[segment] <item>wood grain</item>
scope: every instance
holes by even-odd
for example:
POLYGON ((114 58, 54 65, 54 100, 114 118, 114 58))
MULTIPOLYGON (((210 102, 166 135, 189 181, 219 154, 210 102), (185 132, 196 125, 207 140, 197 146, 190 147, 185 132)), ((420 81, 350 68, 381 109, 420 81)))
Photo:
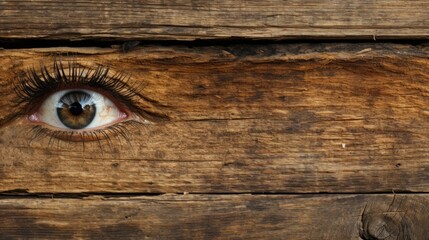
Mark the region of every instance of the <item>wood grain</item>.
POLYGON ((362 239, 366 240, 373 239, 428 239, 427 232, 429 226, 428 195, 325 195, 320 195, 201 195, 167 195, 147 197, 100 198, 80 199, 39 199, 13 198, 0 200, 0 231, 3 239, 56 239, 60 238, 109 239, 362 239))
POLYGON ((100 1, 44 1, 40 0, 32 1, 0 1, 0 39, 69 39, 73 40, 92 39, 117 40, 180 40, 245 38, 246 39, 293 39, 312 38, 369 39, 373 40, 390 38, 427 39, 429 35, 429 1, 425 0, 410 1, 404 0, 349 0, 345 1, 317 0, 302 1, 298 0, 269 0, 265 1, 251 0, 219 0, 215 1, 189 0, 162 1, 158 0, 135 1, 131 0, 121 1, 104 0, 100 1))
POLYGON ((2 86, 2 98, 0 102, 0 155, 2 159, 0 171, 0 191, 22 190, 30 192, 152 192, 174 193, 179 192, 213 193, 268 192, 286 193, 323 192, 429 192, 429 150, 428 99, 429 62, 427 45, 363 44, 294 44, 289 45, 244 45, 209 47, 141 47, 125 54, 118 49, 70 48, 9 50, 0 51, 0 79, 2 86), (50 66, 59 52, 72 54, 74 60, 83 64, 100 64, 109 66, 114 71, 122 71, 131 75, 130 81, 145 84, 140 93, 153 102, 137 103, 142 108, 168 116, 168 120, 153 123, 141 128, 131 128, 129 136, 130 146, 115 137, 111 148, 106 142, 85 144, 85 150, 80 143, 55 142, 49 145, 48 139, 40 139, 31 142, 31 131, 24 116, 9 122, 8 116, 17 111, 12 105, 16 98, 12 85, 19 71, 42 62, 50 66))

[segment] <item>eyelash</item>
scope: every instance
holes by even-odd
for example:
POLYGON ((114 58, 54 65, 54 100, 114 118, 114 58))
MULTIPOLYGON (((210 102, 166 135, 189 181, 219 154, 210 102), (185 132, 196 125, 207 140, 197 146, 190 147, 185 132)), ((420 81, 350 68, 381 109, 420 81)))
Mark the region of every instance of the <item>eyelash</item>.
POLYGON ((26 110, 32 110, 28 108, 30 103, 33 104, 35 100, 41 101, 44 100, 44 96, 48 96, 49 94, 67 87, 74 87, 78 88, 87 87, 104 90, 111 94, 113 98, 118 99, 127 106, 137 108, 134 106, 132 98, 136 96, 139 89, 126 84, 126 75, 119 73, 117 73, 112 76, 108 75, 109 71, 109 67, 98 66, 95 70, 91 68, 80 65, 74 62, 69 62, 68 71, 68 75, 66 72, 62 63, 63 62, 55 61, 53 68, 54 75, 51 74, 47 66, 40 66, 41 74, 40 76, 34 67, 26 71, 21 72, 18 82, 14 87, 16 93, 20 100, 17 104, 17 106, 26 106, 26 110))
POLYGON ((34 67, 22 72, 19 76, 18 82, 14 87, 16 93, 19 99, 16 105, 17 108, 22 110, 16 115, 26 115, 33 110, 38 108, 47 96, 57 91, 67 88, 89 88, 104 92, 110 95, 119 108, 126 108, 143 121, 138 121, 132 119, 112 125, 103 129, 99 129, 82 131, 71 131, 53 130, 37 125, 32 128, 34 134, 31 141, 44 137, 49 137, 48 146, 54 143, 56 139, 60 145, 60 140, 67 141, 80 141, 84 144, 85 140, 93 141, 97 141, 101 149, 101 140, 106 139, 111 149, 112 147, 111 136, 117 136, 122 144, 121 138, 129 143, 129 127, 139 127, 151 120, 163 118, 165 117, 158 114, 145 111, 134 104, 134 101, 141 100, 151 101, 137 93, 141 90, 141 85, 137 86, 132 86, 128 84, 129 78, 120 72, 109 76, 109 68, 98 65, 95 69, 83 66, 73 61, 69 62, 67 71, 61 61, 54 61, 53 70, 53 75, 46 66, 41 66, 39 75, 34 67))

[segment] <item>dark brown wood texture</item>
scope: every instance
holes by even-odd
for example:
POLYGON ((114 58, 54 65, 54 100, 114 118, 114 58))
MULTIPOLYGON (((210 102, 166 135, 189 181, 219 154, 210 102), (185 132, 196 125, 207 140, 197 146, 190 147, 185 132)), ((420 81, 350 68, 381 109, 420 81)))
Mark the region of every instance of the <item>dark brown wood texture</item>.
POLYGON ((429 45, 344 43, 282 44, 239 44, 241 40, 318 39, 427 39, 429 35, 429 0, 346 0, 297 0, 135 1, 131 0, 119 1, 0 1, 0 239, 364 239, 428 239, 429 219, 429 45), (137 86, 143 98, 136 102, 138 108, 154 113, 144 128, 123 124, 129 131, 126 139, 113 136, 111 144, 107 141, 81 143, 53 140, 48 137, 34 139, 32 128, 25 116, 18 116, 17 97, 14 87, 22 72, 42 64, 52 70, 53 59, 72 60, 86 66, 102 65, 110 67, 112 73, 122 72, 130 76, 128 83, 137 86), (107 46, 111 43, 96 40, 117 40, 126 44, 109 48, 40 48, 37 43, 54 44, 35 40, 91 40, 84 45, 107 46), (194 40, 219 39, 224 46, 137 46, 136 40, 156 44, 158 40, 194 40), (28 44, 39 48, 7 50, 1 48, 28 44))
POLYGON ((83 64, 102 64, 131 75, 131 81, 145 83, 140 93, 152 100, 151 104, 140 104, 144 108, 168 116, 169 120, 156 122, 141 129, 132 130, 129 137, 132 148, 115 140, 112 150, 103 142, 104 155, 97 144, 87 144, 83 153, 81 144, 57 142, 49 147, 47 138, 30 143, 30 131, 23 117, 1 127, 0 144, 1 167, 0 190, 7 191, 19 189, 31 192, 112 192, 135 193, 158 192, 224 193, 263 192, 288 193, 315 193, 320 192, 365 193, 401 191, 427 192, 429 188, 428 135, 428 96, 429 62, 427 46, 382 44, 297 44, 293 45, 246 45, 222 47, 145 47, 126 53, 116 49, 73 48, 5 50, 0 52, 1 79, 3 94, 0 110, 0 120, 17 110, 11 105, 16 97, 11 87, 19 71, 42 62, 52 66, 53 56, 61 52, 73 53, 75 60, 83 64))
POLYGON ((245 38, 249 39, 328 38, 380 39, 385 38, 417 38, 424 39, 429 36, 429 1, 425 0, 410 1, 406 0, 351 0, 343 1, 321 0, 290 0, 286 1, 278 0, 225 0, 207 1, 199 0, 185 1, 181 0, 171 1, 135 1, 131 0, 121 1, 106 0, 100 1, 44 1, 0 1, 0 38, 13 39, 39 38, 44 39, 115 39, 122 40, 141 39, 157 40, 161 39, 180 40, 245 38))
POLYGON ((366 240, 375 239, 428 239, 427 230, 429 226, 428 195, 395 195, 386 195, 222 195, 169 195, 146 197, 120 198, 60 199, 0 199, 0 232, 3 239, 56 239, 60 238, 87 239, 362 239, 366 240))

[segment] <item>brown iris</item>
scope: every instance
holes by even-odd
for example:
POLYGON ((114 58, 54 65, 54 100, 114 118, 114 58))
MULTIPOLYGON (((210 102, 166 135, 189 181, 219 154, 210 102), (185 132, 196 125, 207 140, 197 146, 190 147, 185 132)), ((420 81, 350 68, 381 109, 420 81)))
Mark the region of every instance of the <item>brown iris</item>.
POLYGON ((81 129, 87 126, 91 123, 95 116, 96 110, 95 104, 93 100, 90 95, 82 91, 71 91, 62 96, 58 105, 61 107, 57 107, 57 114, 61 122, 66 126, 72 129, 81 129))

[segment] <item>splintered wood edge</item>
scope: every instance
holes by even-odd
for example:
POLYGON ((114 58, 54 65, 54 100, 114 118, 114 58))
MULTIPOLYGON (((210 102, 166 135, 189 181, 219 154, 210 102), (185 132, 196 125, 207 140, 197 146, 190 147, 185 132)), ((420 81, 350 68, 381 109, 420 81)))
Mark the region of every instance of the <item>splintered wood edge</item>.
POLYGON ((378 56, 385 57, 390 55, 403 56, 415 56, 426 57, 429 52, 429 44, 422 43, 414 45, 406 44, 384 43, 348 43, 340 42, 338 43, 322 43, 314 44, 308 43, 258 44, 241 44, 233 43, 227 46, 193 46, 189 45, 163 46, 142 43, 125 52, 120 45, 113 45, 109 48, 95 47, 60 47, 38 48, 10 49, 0 49, 0 55, 9 56, 25 56, 38 55, 55 56, 52 54, 63 54, 64 57, 82 54, 83 55, 121 55, 125 57, 137 57, 143 59, 161 59, 176 58, 179 56, 193 56, 192 62, 197 62, 203 60, 209 61, 214 59, 233 60, 249 60, 262 61, 266 59, 272 60, 276 59, 283 60, 320 58, 329 59, 352 59, 372 56, 374 57, 378 56), (274 50, 275 48, 275 52, 269 52, 274 50))

